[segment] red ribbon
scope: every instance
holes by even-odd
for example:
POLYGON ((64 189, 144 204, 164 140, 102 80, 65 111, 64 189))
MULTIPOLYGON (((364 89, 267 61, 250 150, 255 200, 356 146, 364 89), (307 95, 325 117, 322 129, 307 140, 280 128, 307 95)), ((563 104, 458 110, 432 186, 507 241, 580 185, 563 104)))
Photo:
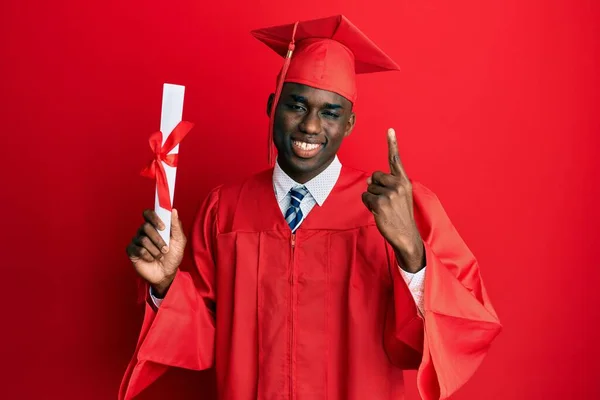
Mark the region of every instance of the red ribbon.
POLYGON ((157 131, 150 136, 149 142, 155 156, 148 166, 141 171, 141 175, 156 180, 157 186, 159 205, 165 209, 171 211, 172 209, 167 178, 162 162, 172 167, 177 167, 178 158, 178 154, 168 154, 174 147, 180 143, 193 127, 193 123, 185 121, 181 121, 172 131, 162 146, 163 135, 161 131, 157 131))

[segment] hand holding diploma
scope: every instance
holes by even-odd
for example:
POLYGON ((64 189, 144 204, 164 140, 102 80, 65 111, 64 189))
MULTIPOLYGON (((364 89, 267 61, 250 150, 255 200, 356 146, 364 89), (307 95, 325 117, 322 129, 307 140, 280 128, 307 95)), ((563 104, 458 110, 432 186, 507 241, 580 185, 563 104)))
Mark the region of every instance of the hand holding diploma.
POLYGON ((145 221, 139 229, 127 248, 127 253, 137 273, 153 287, 155 294, 162 297, 172 282, 183 257, 186 240, 177 212, 172 208, 178 157, 179 144, 192 128, 193 124, 182 120, 184 93, 185 88, 179 85, 165 84, 163 90, 160 130, 151 135, 149 143, 155 156, 150 163, 142 172, 143 176, 155 179, 156 183, 155 198, 155 210, 145 210, 144 215, 145 221))
POLYGON ((137 273, 152 286, 156 295, 163 297, 173 280, 184 255, 185 246, 187 241, 177 211, 173 209, 171 215, 170 243, 168 247, 158 231, 164 231, 166 227, 154 210, 146 210, 143 214, 145 222, 140 227, 127 248, 127 253, 137 273))

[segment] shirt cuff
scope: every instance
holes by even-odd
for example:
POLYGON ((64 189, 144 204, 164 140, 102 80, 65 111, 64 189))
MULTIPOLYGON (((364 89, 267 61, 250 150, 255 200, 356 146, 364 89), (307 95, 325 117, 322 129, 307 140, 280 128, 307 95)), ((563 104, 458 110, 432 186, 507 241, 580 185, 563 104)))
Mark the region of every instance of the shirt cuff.
POLYGON ((162 299, 158 298, 153 295, 152 287, 150 287, 149 291, 150 297, 152 301, 157 308, 159 308, 164 299, 162 299))
POLYGON ((400 272, 406 283, 420 313, 423 315, 424 311, 424 286, 426 266, 420 270, 416 273, 410 273, 405 271, 398 266, 400 272))

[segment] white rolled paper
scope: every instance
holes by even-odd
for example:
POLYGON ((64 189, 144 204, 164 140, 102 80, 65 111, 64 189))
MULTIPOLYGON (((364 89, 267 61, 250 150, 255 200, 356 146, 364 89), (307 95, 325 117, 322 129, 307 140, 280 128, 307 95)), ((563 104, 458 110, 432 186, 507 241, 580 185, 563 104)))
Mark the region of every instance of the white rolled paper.
MULTIPOLYGON (((164 83, 163 90, 160 130, 163 134, 163 138, 162 145, 163 145, 172 131, 182 119, 185 86, 170 84, 164 83)), ((159 233, 167 245, 169 245, 171 226, 171 211, 162 208, 159 203, 158 192, 158 187, 155 193, 155 210, 158 216, 165 225, 165 229, 159 233)), ((162 165, 165 171, 168 184, 171 204, 173 204, 177 168, 168 165, 162 161, 162 165)), ((179 146, 177 144, 169 154, 178 154, 179 146)))

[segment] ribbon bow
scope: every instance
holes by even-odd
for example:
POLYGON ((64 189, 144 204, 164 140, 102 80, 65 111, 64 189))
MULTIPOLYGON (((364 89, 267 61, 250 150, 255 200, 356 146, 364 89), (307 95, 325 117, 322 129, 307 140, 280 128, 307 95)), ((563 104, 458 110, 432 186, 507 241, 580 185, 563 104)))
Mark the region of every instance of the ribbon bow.
POLYGON ((172 206, 170 198, 168 183, 165 170, 162 164, 162 162, 172 167, 177 167, 178 159, 178 154, 168 154, 175 146, 179 144, 192 128, 195 124, 185 121, 181 121, 173 130, 162 146, 163 135, 161 131, 157 131, 150 136, 149 143, 155 155, 155 156, 148 166, 141 171, 141 175, 156 180, 159 204, 163 208, 170 211, 172 210, 172 206))

